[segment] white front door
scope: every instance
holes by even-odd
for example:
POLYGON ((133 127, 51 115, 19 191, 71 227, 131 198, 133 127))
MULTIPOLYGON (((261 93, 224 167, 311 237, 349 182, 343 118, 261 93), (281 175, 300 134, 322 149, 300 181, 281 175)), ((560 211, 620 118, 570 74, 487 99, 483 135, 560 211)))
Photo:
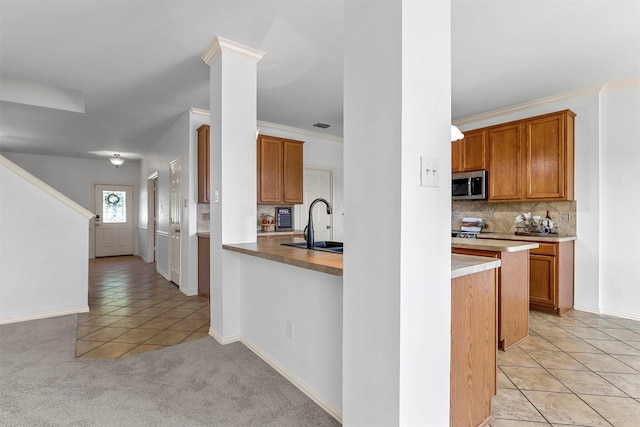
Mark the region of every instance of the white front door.
POLYGON ((182 166, 182 162, 180 158, 170 163, 170 280, 180 286, 180 278, 181 252, 180 247, 181 225, 181 204, 182 194, 181 190, 182 166))
POLYGON ((126 255, 133 255, 133 185, 118 185, 96 184, 94 188, 94 208, 96 213, 95 224, 95 257, 126 255))
MULTIPOLYGON (((306 226, 308 222, 309 205, 317 198, 325 198, 329 203, 333 203, 332 198, 332 171, 320 169, 305 168, 304 173, 304 203, 303 207, 304 211, 302 215, 303 222, 302 227, 306 226)), ((314 237, 315 241, 319 241, 332 240, 332 215, 326 214, 326 205, 323 203, 316 203, 313 211, 314 237)))

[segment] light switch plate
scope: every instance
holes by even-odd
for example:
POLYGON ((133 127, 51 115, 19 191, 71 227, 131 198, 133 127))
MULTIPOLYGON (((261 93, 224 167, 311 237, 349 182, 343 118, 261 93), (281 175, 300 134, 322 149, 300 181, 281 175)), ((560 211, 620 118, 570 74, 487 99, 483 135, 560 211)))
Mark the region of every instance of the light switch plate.
POLYGON ((439 187, 439 176, 440 172, 439 170, 438 159, 423 157, 425 156, 420 156, 420 163, 421 173, 420 178, 421 186, 426 187, 439 187))

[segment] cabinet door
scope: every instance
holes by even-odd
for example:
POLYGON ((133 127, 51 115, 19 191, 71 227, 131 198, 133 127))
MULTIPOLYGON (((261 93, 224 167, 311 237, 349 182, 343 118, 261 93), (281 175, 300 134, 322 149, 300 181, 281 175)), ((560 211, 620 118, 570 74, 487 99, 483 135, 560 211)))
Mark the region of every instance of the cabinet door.
POLYGON ((489 201, 513 201, 522 199, 522 183, 521 128, 519 123, 513 123, 502 126, 493 127, 489 129, 489 156, 490 160, 489 171, 489 201))
POLYGON ((463 172, 462 157, 462 152, 463 140, 452 141, 452 172, 463 172))
POLYGON ((210 239, 204 237, 198 236, 198 294, 210 300, 210 239))
POLYGON ((550 256, 531 254, 530 257, 530 302, 533 303, 554 307, 557 305, 556 282, 556 273, 557 269, 555 256, 550 256))
POLYGON ((283 188, 283 143, 281 139, 260 135, 258 141, 258 203, 278 203, 282 202, 283 188))
POLYGON ((532 120, 525 121, 523 127, 526 165, 525 170, 525 198, 530 199, 566 199, 566 178, 567 172, 565 168, 567 157, 564 133, 565 125, 564 114, 556 114, 549 116, 545 116, 532 120))
POLYGON ((210 188, 209 190, 210 183, 209 178, 210 174, 209 157, 209 125, 202 125, 198 130, 198 203, 209 203, 210 199, 210 188))
POLYGON ((294 204, 303 204, 303 146, 301 142, 284 140, 283 144, 284 156, 284 163, 283 168, 284 172, 283 183, 284 190, 283 197, 283 202, 294 204))
POLYGON ((487 168, 486 155, 486 145, 487 133, 486 129, 481 130, 466 132, 463 141, 462 150, 462 169, 465 171, 481 170, 487 168))

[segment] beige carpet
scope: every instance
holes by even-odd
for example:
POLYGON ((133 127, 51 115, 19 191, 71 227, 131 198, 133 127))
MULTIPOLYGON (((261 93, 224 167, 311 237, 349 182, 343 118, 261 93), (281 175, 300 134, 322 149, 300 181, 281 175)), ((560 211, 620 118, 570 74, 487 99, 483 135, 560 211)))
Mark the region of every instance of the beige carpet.
POLYGON ((222 346, 208 337, 114 361, 76 359, 74 354, 77 322, 77 314, 0 326, 0 426, 295 426, 334 426, 340 424, 243 345, 239 343, 222 346))

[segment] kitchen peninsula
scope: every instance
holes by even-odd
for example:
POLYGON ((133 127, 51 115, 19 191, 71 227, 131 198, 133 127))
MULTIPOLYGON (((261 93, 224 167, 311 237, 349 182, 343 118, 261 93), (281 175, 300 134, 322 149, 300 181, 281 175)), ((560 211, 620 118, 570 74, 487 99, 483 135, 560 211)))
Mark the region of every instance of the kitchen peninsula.
POLYGON ((481 256, 500 259, 502 263, 498 271, 498 340, 497 344, 500 349, 506 350, 529 337, 529 285, 530 281, 529 258, 529 251, 538 248, 539 244, 532 242, 526 242, 486 239, 452 238, 452 253, 481 256))
MULTIPOLYGON (((253 243, 231 244, 223 245, 227 261, 238 264, 245 273, 239 285, 241 341, 307 394, 336 419, 341 420, 342 406, 342 342, 343 314, 342 287, 343 255, 280 245, 285 242, 303 242, 303 239, 265 239, 253 243)), ((496 270, 501 264, 500 259, 451 254, 451 415, 452 425, 471 426, 481 425, 491 419, 491 398, 496 392, 496 270), (474 378, 473 384, 467 383, 470 377, 474 378)))

